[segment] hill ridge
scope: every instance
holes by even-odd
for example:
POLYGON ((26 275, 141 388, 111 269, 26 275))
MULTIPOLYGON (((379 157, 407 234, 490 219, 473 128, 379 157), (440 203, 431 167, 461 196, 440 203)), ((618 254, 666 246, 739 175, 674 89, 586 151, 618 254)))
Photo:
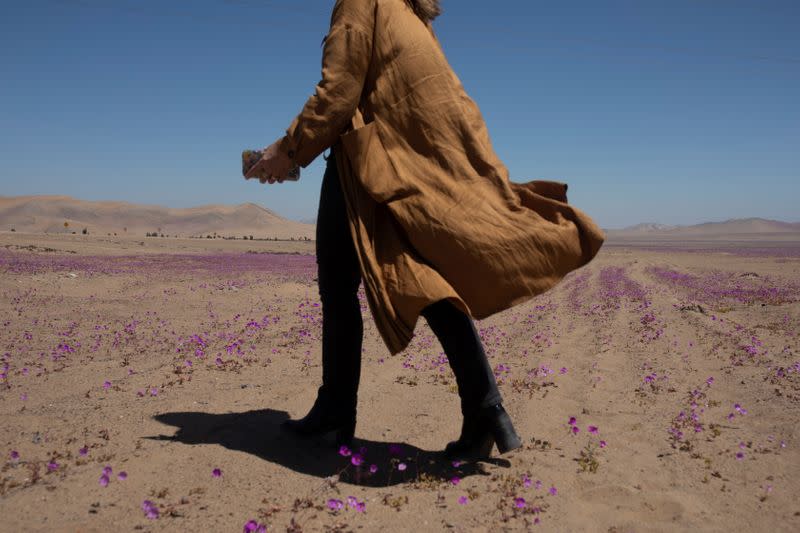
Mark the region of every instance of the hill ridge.
POLYGON ((83 200, 65 195, 31 195, 14 197, 0 196, 0 231, 13 231, 33 233, 60 233, 83 232, 84 228, 89 233, 118 233, 139 234, 154 233, 179 236, 199 236, 213 234, 239 237, 252 235, 258 238, 313 238, 315 225, 285 219, 270 209, 252 202, 247 202, 236 205, 212 204, 183 208, 178 208, 149 204, 140 204, 119 200, 83 200))

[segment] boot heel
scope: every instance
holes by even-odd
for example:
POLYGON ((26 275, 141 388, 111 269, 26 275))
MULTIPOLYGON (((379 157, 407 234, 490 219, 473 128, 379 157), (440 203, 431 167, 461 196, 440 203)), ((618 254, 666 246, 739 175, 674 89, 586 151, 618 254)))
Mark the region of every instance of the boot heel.
POLYGON ((355 420, 347 422, 343 425, 338 428, 336 432, 336 444, 340 446, 345 445, 349 446, 353 443, 356 422, 355 420))
POLYGON ((514 428, 511 420, 508 414, 500 407, 502 411, 497 418, 493 421, 492 428, 492 433, 499 452, 503 454, 522 446, 521 440, 514 428))
POLYGON ((507 434, 503 433, 499 439, 496 435, 495 440, 498 450, 500 454, 504 454, 508 452, 518 448, 522 446, 522 441, 516 433, 511 434, 507 434))

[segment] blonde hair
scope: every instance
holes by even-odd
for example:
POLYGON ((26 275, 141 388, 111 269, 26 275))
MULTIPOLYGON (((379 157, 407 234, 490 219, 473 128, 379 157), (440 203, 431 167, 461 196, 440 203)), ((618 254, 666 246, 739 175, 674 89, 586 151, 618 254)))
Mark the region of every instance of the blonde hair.
POLYGON ((432 21, 442 13, 442 10, 440 4, 440 0, 405 0, 423 22, 428 23, 432 21))

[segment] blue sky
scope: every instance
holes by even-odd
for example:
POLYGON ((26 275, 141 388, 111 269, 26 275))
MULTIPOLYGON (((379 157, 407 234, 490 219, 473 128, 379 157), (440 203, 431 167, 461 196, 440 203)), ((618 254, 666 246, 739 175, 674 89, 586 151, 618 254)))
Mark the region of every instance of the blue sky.
MULTIPOLYGON (((449 60, 485 116, 496 149, 516 181, 544 178, 569 182, 571 202, 593 216, 602 227, 613 228, 648 221, 677 225, 754 216, 800 222, 800 2, 698 0, 561 2, 444 0, 445 14, 434 24, 449 60)), ((269 186, 241 178, 240 150, 267 145, 281 135, 320 77, 321 41, 326 32, 333 0, 48 0, 0 1, 0 195, 65 194, 88 200, 116 199, 175 207, 220 203, 256 202, 294 220, 315 217, 324 162, 321 157, 305 170, 300 182, 269 186)))

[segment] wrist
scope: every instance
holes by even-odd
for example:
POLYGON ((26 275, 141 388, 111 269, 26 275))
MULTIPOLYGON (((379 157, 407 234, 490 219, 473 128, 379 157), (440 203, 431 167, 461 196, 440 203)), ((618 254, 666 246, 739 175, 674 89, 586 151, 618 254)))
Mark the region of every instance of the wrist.
POLYGON ((291 140, 288 135, 282 138, 278 143, 278 147, 281 152, 287 156, 292 163, 293 167, 297 165, 295 159, 296 155, 296 151, 291 140))

